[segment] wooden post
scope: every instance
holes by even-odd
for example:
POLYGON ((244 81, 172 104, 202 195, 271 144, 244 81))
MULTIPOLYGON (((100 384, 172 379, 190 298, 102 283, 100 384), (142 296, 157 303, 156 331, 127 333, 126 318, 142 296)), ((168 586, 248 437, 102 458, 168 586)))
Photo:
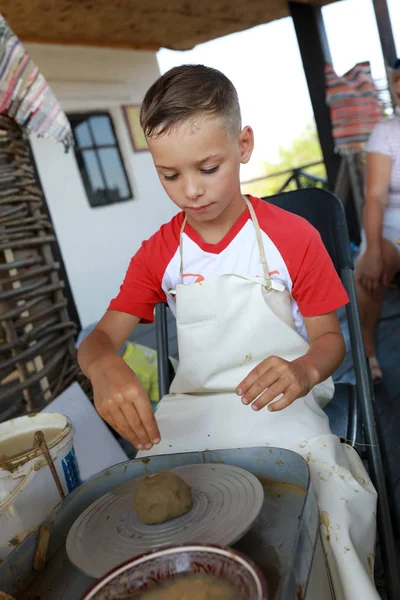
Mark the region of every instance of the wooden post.
POLYGON ((327 173, 330 190, 334 189, 340 165, 340 158, 335 152, 329 108, 325 100, 325 76, 324 67, 325 63, 332 63, 327 38, 320 7, 295 1, 289 1, 289 7, 295 29, 314 114, 319 138, 327 173))
POLYGON ((394 60, 397 56, 396 49, 391 22, 387 4, 387 0, 372 0, 376 19, 383 56, 385 61, 388 66, 391 66, 394 60))

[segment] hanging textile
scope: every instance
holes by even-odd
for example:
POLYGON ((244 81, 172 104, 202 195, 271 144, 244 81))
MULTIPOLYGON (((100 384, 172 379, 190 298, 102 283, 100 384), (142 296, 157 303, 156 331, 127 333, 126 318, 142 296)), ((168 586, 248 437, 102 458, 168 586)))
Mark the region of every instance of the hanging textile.
POLYGON ((6 115, 11 118, 22 127, 37 134, 41 137, 52 139, 63 143, 66 150, 74 143, 69 122, 51 89, 15 34, 11 30, 3 16, 0 13, 0 114, 6 115))
POLYGON ((340 78, 329 64, 325 64, 326 101, 330 110, 336 152, 343 155, 357 153, 363 150, 373 128, 382 118, 382 109, 376 87, 372 77, 369 62, 363 62, 357 64, 340 78))

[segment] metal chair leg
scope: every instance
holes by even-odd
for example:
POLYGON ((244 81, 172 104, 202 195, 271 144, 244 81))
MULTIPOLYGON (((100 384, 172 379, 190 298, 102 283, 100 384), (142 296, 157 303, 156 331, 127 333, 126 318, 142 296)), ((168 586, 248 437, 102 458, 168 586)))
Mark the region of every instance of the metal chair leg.
MULTIPOLYGON (((373 406, 375 417, 378 437, 381 450, 384 471, 386 483, 386 487, 388 491, 388 498, 394 529, 395 538, 400 539, 400 527, 399 518, 397 513, 396 500, 394 490, 394 484, 390 468, 389 467, 389 462, 387 448, 385 438, 383 434, 379 417, 377 413, 375 397, 373 406)), ((372 379, 371 377, 371 386, 373 386, 372 379)))
POLYGON ((155 308, 156 337, 157 351, 158 378, 159 388, 159 395, 160 401, 169 392, 169 388, 171 383, 170 378, 169 356, 168 343, 167 316, 167 305, 164 303, 158 303, 155 308))
POLYGON ((356 386, 351 385, 349 391, 349 402, 348 421, 346 442, 355 448, 358 440, 359 435, 358 428, 359 415, 358 410, 358 402, 356 386))
POLYGON ((367 366, 360 320, 357 305, 356 291, 352 269, 348 268, 342 270, 342 280, 350 298, 350 302, 347 306, 349 329, 356 379, 359 392, 359 406, 364 427, 366 447, 371 478, 376 488, 378 495, 378 524, 380 536, 382 543, 382 557, 385 573, 386 588, 389 600, 397 600, 400 596, 400 580, 396 552, 396 548, 385 477, 384 468, 372 402, 373 392, 367 366))

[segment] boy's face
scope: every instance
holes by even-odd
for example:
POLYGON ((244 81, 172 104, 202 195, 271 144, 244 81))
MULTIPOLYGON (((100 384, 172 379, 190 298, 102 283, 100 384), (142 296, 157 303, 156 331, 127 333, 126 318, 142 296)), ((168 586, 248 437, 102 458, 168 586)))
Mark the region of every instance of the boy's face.
POLYGON ((229 208, 242 201, 241 197, 239 176, 240 164, 248 162, 254 146, 253 133, 250 127, 246 127, 238 134, 228 132, 221 118, 201 114, 174 127, 159 138, 149 138, 148 143, 160 180, 168 196, 178 207, 186 212, 189 223, 214 221, 224 213, 229 212, 229 208))

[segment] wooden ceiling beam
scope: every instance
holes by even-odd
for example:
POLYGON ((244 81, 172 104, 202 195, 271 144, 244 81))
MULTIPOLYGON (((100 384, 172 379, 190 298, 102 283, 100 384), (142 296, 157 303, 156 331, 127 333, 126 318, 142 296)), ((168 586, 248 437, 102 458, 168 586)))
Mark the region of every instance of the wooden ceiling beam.
MULTIPOLYGON (((27 42, 152 50, 156 50, 163 47, 179 50, 187 50, 200 43, 285 17, 290 15, 287 0, 204 0, 200 3, 196 0, 112 0, 49 0, 2 0, 1 11, 15 33, 23 43, 27 42)), ((339 0, 313 0, 313 3, 321 6, 339 0)))

